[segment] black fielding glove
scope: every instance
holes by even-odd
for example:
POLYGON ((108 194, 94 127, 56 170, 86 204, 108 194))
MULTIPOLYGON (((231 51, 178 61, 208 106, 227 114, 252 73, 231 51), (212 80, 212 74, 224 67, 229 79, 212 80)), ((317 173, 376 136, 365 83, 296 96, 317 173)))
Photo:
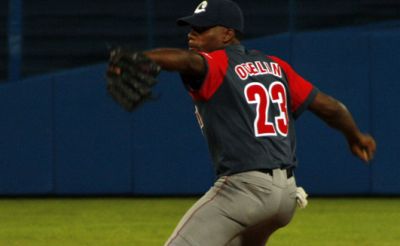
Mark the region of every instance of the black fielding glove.
POLYGON ((126 110, 131 112, 144 102, 152 98, 152 88, 157 82, 156 78, 161 71, 161 67, 146 56, 141 52, 134 52, 120 48, 115 48, 110 53, 110 59, 106 75, 108 83, 107 84, 107 89, 112 98, 126 110))

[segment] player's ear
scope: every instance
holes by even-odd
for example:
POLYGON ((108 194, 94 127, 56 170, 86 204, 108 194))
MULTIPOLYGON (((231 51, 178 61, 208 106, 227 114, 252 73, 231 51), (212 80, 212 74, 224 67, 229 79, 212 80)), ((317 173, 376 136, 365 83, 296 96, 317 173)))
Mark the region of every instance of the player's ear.
POLYGON ((230 43, 235 37, 235 33, 234 29, 228 28, 226 28, 224 35, 223 41, 225 42, 223 43, 230 43))

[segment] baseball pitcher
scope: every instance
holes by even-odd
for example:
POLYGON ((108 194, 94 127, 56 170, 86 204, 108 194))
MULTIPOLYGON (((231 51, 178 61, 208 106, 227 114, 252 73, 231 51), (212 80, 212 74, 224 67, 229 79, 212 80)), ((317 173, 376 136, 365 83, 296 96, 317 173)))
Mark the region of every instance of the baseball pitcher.
POLYGON ((193 99, 196 114, 202 131, 207 141, 217 177, 215 184, 183 217, 165 245, 170 246, 212 246, 235 245, 258 246, 265 245, 269 237, 273 232, 289 223, 294 213, 297 202, 302 206, 306 205, 306 193, 296 186, 294 171, 297 166, 296 151, 296 139, 294 121, 306 110, 310 110, 329 125, 343 133, 353 154, 367 162, 372 159, 376 147, 374 139, 369 135, 360 132, 350 113, 342 103, 318 90, 314 85, 300 76, 289 64, 277 57, 246 49, 240 42, 240 38, 244 32, 244 23, 242 11, 237 4, 229 0, 210 0, 201 2, 195 9, 192 15, 178 19, 177 25, 191 27, 187 37, 189 50, 169 48, 156 49, 144 52, 132 52, 118 48, 112 52, 107 73, 108 81, 108 89, 113 98, 127 110, 132 111, 139 105, 152 97, 152 88, 156 83, 156 77, 161 69, 179 72, 184 85, 193 99))

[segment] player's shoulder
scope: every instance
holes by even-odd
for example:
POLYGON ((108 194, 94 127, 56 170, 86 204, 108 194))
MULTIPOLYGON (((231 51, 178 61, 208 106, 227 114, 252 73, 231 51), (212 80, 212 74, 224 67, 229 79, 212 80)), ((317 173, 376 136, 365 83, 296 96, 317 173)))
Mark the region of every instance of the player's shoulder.
POLYGON ((283 68, 285 70, 290 70, 291 68, 291 67, 288 62, 287 62, 279 57, 272 55, 268 55, 267 57, 274 62, 279 64, 279 66, 283 68))
POLYGON ((279 57, 274 55, 267 55, 268 58, 275 61, 279 63, 286 64, 287 64, 287 62, 279 57))
POLYGON ((227 51, 224 49, 219 49, 217 50, 212 51, 208 52, 202 51, 197 52, 204 57, 208 58, 209 59, 218 58, 216 59, 227 58, 227 51))
POLYGON ((271 61, 274 62, 281 64, 282 62, 282 64, 287 63, 284 60, 274 55, 271 55, 263 51, 255 49, 250 49, 252 50, 248 50, 247 52, 249 56, 260 57, 271 61))

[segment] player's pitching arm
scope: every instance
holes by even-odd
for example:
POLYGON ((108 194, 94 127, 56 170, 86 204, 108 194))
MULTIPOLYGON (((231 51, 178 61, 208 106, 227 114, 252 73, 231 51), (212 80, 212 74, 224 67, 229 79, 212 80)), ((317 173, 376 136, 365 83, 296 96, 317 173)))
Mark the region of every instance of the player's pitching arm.
POLYGON ((206 65, 203 57, 194 51, 190 51, 181 49, 169 48, 162 48, 144 52, 144 54, 159 65, 164 70, 171 71, 175 71, 185 75, 189 75, 193 77, 201 77, 205 74, 206 70, 206 65))
POLYGON ((365 162, 369 162, 373 157, 376 150, 376 144, 374 138, 368 134, 361 133, 351 114, 344 104, 337 100, 319 91, 313 102, 309 105, 308 109, 311 111, 324 121, 330 126, 338 130, 343 133, 346 138, 350 148, 351 152, 365 162))

